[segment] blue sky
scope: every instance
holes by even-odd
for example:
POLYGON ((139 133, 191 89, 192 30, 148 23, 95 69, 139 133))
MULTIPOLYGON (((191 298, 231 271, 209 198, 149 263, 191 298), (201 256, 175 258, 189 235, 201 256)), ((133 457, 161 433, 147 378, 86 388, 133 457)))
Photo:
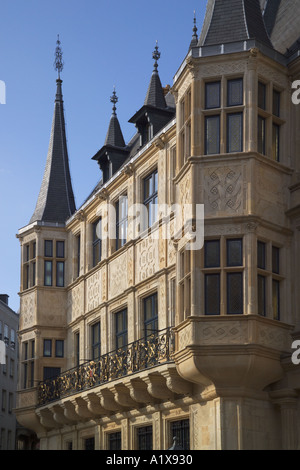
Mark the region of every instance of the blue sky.
POLYGON ((149 2, 133 0, 84 0, 2 0, 0 7, 1 26, 0 33, 0 79, 6 84, 6 105, 0 104, 0 293, 7 293, 10 297, 10 308, 19 309, 20 259, 20 247, 16 235, 18 229, 27 225, 35 207, 45 166, 54 106, 56 72, 53 66, 57 34, 60 35, 65 65, 62 76, 70 167, 77 208, 81 204, 98 181, 100 176, 98 164, 90 159, 104 143, 112 108, 109 100, 115 84, 118 97, 117 112, 126 143, 135 134, 135 127, 127 121, 143 104, 153 68, 152 52, 157 39, 161 54, 159 73, 163 86, 173 83, 173 77, 186 55, 192 35, 194 9, 196 14, 199 35, 204 17, 206 2, 202 0, 153 0, 149 2))

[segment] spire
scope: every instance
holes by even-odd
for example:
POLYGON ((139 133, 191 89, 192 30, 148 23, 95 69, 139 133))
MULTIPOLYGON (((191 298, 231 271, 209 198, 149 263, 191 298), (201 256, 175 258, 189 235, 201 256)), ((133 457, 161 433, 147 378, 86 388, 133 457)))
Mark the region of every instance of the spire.
POLYGON ((216 45, 234 42, 244 41, 250 39, 255 39, 265 44, 270 47, 273 47, 270 40, 264 23, 259 0, 208 0, 207 5, 206 14, 202 30, 198 44, 200 46, 216 45))
POLYGON ((155 61, 154 63, 154 67, 151 78, 147 93, 145 100, 144 105, 153 106, 158 108, 162 108, 162 109, 167 107, 161 82, 159 77, 158 70, 158 61, 160 58, 161 54, 158 49, 158 44, 156 40, 156 45, 154 50, 152 56, 155 61))
POLYGON ((62 81, 60 78, 60 74, 63 68, 62 55, 59 38, 58 36, 54 66, 58 73, 58 77, 56 81, 57 86, 55 100, 53 120, 45 170, 34 214, 31 218, 30 223, 37 221, 56 223, 64 223, 76 210, 70 174, 65 127, 62 88, 62 81))
POLYGON ((115 87, 114 88, 113 93, 110 99, 110 100, 113 104, 112 113, 110 121, 109 126, 104 145, 111 145, 115 147, 125 147, 125 143, 119 122, 116 112, 116 103, 118 102, 118 98, 116 94, 115 87))
POLYGON ((192 39, 190 45, 190 50, 192 47, 196 47, 198 43, 198 38, 196 22, 196 13, 194 10, 194 21, 193 34, 192 39))

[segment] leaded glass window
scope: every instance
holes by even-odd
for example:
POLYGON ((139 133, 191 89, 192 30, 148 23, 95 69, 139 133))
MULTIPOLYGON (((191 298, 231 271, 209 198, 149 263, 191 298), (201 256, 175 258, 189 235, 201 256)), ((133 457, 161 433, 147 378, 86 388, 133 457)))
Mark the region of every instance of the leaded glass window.
POLYGON ((258 85, 258 107, 264 110, 266 109, 266 85, 261 82, 259 82, 258 85))
POLYGON ((221 82, 219 81, 217 82, 209 82, 205 84, 205 108, 207 109, 220 108, 221 104, 221 82))
POLYGON ((206 116, 205 119, 205 154, 207 155, 216 154, 220 153, 220 116, 219 115, 215 116, 206 116))
POLYGON ((229 80, 227 84, 227 106, 234 106, 243 105, 243 79, 235 79, 233 80, 229 80))
POLYGON ((273 123, 272 142, 272 157, 275 161, 279 162, 280 156, 280 126, 274 123, 273 123))
POLYGON ((205 259, 205 268, 219 267, 220 265, 220 240, 208 240, 206 241, 205 242, 205 253, 204 251, 205 259))
POLYGON ((59 287, 64 287, 64 274, 65 266, 64 261, 60 261, 56 263, 56 286, 59 287))
POLYGON ((243 273, 227 273, 227 314, 243 314, 243 285, 242 287, 243 279, 243 273))
POLYGON ((127 320, 127 309, 125 309, 115 314, 116 322, 116 349, 122 348, 128 344, 127 320))
POLYGON ((258 116, 258 152, 262 154, 265 154, 265 148, 266 142, 265 129, 266 125, 264 117, 258 116))
POLYGON ((281 95, 279 91, 273 90, 273 115, 277 116, 278 118, 280 115, 280 101, 281 95))
POLYGON ((227 242, 227 266, 239 266, 243 265, 242 240, 243 239, 228 239, 227 242))
POLYGON ((273 314, 273 318, 276 320, 280 320, 280 282, 277 280, 273 279, 272 282, 272 300, 273 314))
POLYGON ((258 314, 264 316, 266 315, 266 277, 261 275, 258 275, 258 314))
POLYGON ((243 152, 243 113, 237 113, 233 114, 227 114, 227 153, 239 152, 243 152))
POLYGON ((206 274, 205 277, 205 315, 220 315, 220 274, 206 274))
POLYGON ((264 242, 258 241, 257 246, 257 264, 258 268, 262 269, 266 269, 266 245, 264 242))

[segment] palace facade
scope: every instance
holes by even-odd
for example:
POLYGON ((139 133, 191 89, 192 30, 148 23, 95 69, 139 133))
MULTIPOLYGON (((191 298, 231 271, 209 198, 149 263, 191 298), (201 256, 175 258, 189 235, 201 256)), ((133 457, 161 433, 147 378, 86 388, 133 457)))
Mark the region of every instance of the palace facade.
POLYGON ((196 450, 227 449, 298 449, 300 369, 292 360, 293 342, 300 338, 300 262, 300 107, 292 103, 292 83, 300 78, 299 1, 208 0, 205 19, 199 37, 195 24, 189 49, 174 78, 172 87, 162 87, 158 70, 159 51, 157 45, 153 54, 154 68, 143 105, 130 119, 138 131, 133 139, 125 143, 116 111, 117 97, 115 91, 111 98, 113 108, 104 145, 93 158, 101 170, 102 178, 81 207, 76 210, 69 169, 63 107, 62 80, 58 77, 51 136, 45 171, 36 207, 27 226, 19 230, 22 258, 21 264, 20 357, 17 415, 18 422, 34 433, 41 449, 90 449, 131 450, 180 448, 196 450), (204 244, 194 244, 202 218, 197 216, 197 207, 204 207, 204 244), (191 208, 187 218, 177 217, 179 211, 162 212, 161 207, 191 208), (144 218, 131 211, 137 205, 146 209, 144 218))

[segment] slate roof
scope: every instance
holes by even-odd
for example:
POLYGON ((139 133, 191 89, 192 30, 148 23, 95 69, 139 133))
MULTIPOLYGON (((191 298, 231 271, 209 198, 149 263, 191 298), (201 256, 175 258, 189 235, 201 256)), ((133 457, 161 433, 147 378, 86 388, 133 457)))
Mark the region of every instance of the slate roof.
POLYGON ((206 15, 204 22, 205 34, 201 34, 198 44, 198 46, 205 46, 235 42, 251 39, 255 39, 271 47, 272 45, 265 26, 263 19, 259 0, 208 0, 206 15))
POLYGON ((117 147, 125 147, 125 143, 121 129, 119 121, 116 114, 114 112, 111 116, 109 126, 106 137, 104 145, 109 145, 117 147))
POLYGON ((144 103, 144 105, 149 106, 154 106, 152 107, 163 109, 167 107, 161 82, 159 75, 157 70, 154 70, 152 74, 147 93, 144 103))
POLYGON ((57 87, 51 133, 45 170, 35 210, 31 218, 29 224, 38 221, 53 223, 64 223, 76 210, 74 197, 71 180, 67 148, 63 102, 62 90, 61 85, 63 80, 57 79, 57 87))

